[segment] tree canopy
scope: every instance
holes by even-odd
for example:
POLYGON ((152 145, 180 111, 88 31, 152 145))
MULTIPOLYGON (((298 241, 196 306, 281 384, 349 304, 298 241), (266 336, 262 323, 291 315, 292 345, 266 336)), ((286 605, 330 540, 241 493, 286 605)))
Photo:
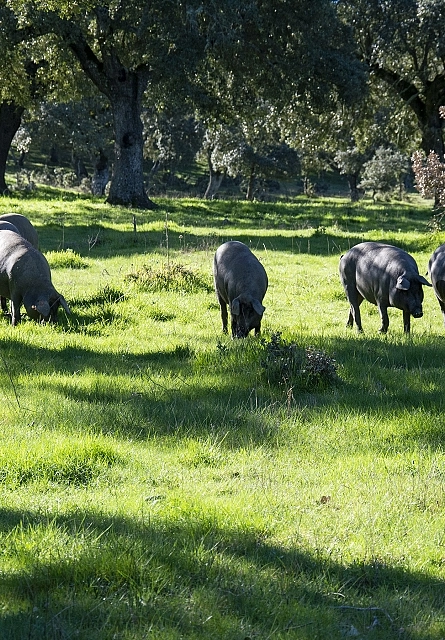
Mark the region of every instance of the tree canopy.
POLYGON ((431 150, 444 158, 443 124, 439 115, 439 107, 445 103, 445 32, 443 28, 443 17, 444 5, 443 0, 393 0, 387 3, 380 0, 339 0, 339 11, 354 30, 354 35, 363 61, 367 64, 371 78, 385 82, 391 90, 414 113, 421 136, 422 150, 428 155, 431 150))
MULTIPOLYGON (((338 20, 334 3, 329 0, 255 0, 222 0, 154 1, 149 3, 138 0, 96 3, 92 0, 61 1, 49 0, 4 0, 0 6, 23 44, 45 41, 48 52, 70 51, 86 75, 109 101, 113 115, 115 146, 115 164, 108 201, 113 204, 126 204, 144 208, 152 206, 144 187, 143 166, 143 139, 141 111, 144 100, 162 110, 165 105, 174 101, 192 105, 208 117, 216 120, 251 109, 259 98, 270 101, 282 109, 296 109, 310 99, 319 111, 339 99, 351 101, 363 90, 364 76, 362 68, 355 55, 353 42, 348 27, 338 20)), ((0 46, 9 51, 8 38, 2 29, 0 46)))

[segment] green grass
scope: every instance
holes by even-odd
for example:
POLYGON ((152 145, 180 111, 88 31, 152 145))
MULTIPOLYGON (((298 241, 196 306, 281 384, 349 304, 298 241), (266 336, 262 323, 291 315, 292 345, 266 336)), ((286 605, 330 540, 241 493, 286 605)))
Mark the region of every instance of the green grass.
POLYGON ((445 636, 445 398, 443 391, 445 332, 439 307, 431 289, 425 290, 424 317, 413 321, 411 337, 404 336, 401 311, 390 310, 389 334, 380 336, 377 309, 362 303, 363 336, 345 328, 348 308, 338 277, 338 257, 357 241, 380 238, 412 252, 423 274, 432 251, 444 240, 445 234, 429 231, 430 208, 423 202, 380 204, 331 199, 270 203, 160 199, 155 212, 128 211, 71 193, 41 187, 35 194, 0 198, 0 213, 15 211, 27 215, 38 228, 41 248, 51 263, 54 284, 70 304, 71 316, 61 311, 59 326, 40 325, 26 318, 15 329, 0 317, 0 391, 2 400, 0 458, 0 637, 11 639, 141 640, 150 637, 164 640, 333 639, 348 638, 438 640, 445 636), (214 249, 227 239, 241 239, 254 249, 268 271, 270 285, 264 301, 263 342, 253 337, 237 342, 223 335, 211 274, 214 249), (338 379, 324 386, 282 376, 276 358, 294 353, 289 344, 299 353, 322 354, 335 361, 338 379), (268 358, 266 345, 279 333, 285 346, 268 358))

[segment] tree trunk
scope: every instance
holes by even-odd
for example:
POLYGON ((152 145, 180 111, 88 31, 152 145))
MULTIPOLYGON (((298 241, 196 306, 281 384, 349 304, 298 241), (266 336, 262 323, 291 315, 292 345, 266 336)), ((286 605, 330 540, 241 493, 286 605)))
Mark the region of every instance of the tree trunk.
POLYGON ((445 103, 445 82, 442 77, 438 77, 428 84, 425 93, 425 107, 422 119, 417 116, 422 132, 422 148, 427 157, 432 150, 439 156, 443 162, 445 153, 443 134, 443 121, 439 112, 439 107, 445 103))
POLYGON ((215 170, 212 172, 210 172, 208 185, 207 186, 204 196, 205 199, 212 199, 215 195, 221 186, 224 175, 224 171, 215 170))
POLYGON ((141 117, 141 108, 143 96, 148 83, 150 69, 148 65, 141 65, 134 70, 129 69, 120 61, 119 56, 113 46, 114 37, 112 20, 106 7, 98 6, 95 10, 98 26, 102 34, 101 61, 90 47, 80 27, 70 21, 61 20, 58 24, 61 36, 66 38, 68 45, 78 60, 84 71, 100 91, 109 99, 113 114, 115 141, 115 155, 113 172, 107 204, 129 206, 145 209, 153 209, 156 205, 149 199, 144 185, 143 164, 143 127, 141 117), (107 42, 107 35, 111 38, 107 42))
POLYGON ((358 179, 358 174, 348 174, 346 175, 348 182, 351 202, 356 202, 359 200, 358 179))
POLYGON ((221 185, 224 176, 224 172, 220 170, 216 170, 213 166, 211 158, 211 152, 210 148, 207 153, 207 158, 209 170, 209 180, 207 188, 204 195, 204 199, 212 199, 219 189, 221 185))
POLYGON ((254 196, 253 196, 255 180, 255 167, 256 166, 252 165, 248 181, 248 183, 246 195, 246 199, 252 201, 254 196))
POLYGON ((12 141, 21 123, 21 119, 25 108, 20 106, 13 102, 2 102, 0 105, 0 194, 4 194, 8 189, 5 178, 6 170, 6 165, 9 152, 12 141))
POLYGON ((124 71, 122 68, 122 73, 115 83, 115 91, 111 93, 109 97, 112 105, 115 136, 115 158, 113 174, 107 203, 114 205, 132 206, 143 209, 152 209, 156 206, 149 198, 145 189, 143 171, 143 127, 141 117, 141 100, 140 79, 136 72, 124 71))
POLYGON ((91 183, 91 190, 93 195, 104 195, 105 191, 107 185, 109 180, 109 176, 108 159, 106 155, 101 150, 99 156, 99 157, 95 165, 91 183))

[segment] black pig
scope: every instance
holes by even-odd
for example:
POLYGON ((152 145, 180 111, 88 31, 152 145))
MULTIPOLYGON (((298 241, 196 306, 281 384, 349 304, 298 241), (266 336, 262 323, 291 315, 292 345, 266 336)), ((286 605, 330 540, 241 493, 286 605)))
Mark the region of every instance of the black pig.
POLYGON ((433 288, 437 298, 442 312, 444 322, 445 324, 445 244, 443 244, 437 248, 432 255, 429 261, 428 270, 432 283, 433 288))
POLYGON ((229 305, 231 316, 232 338, 242 338, 247 336, 253 328, 256 335, 260 333, 262 316, 265 310, 262 302, 268 286, 268 279, 264 267, 246 245, 238 241, 230 241, 221 245, 217 250, 214 257, 213 270, 215 291, 220 305, 223 331, 227 333, 228 318, 227 305, 229 305))
POLYGON ((386 333, 389 323, 387 308, 394 307, 403 311, 404 331, 410 333, 410 316, 418 318, 423 316, 422 304, 424 295, 422 286, 431 286, 424 277, 420 275, 414 258, 402 249, 389 245, 376 242, 363 242, 351 248, 340 260, 340 277, 348 300, 350 304, 350 309, 347 325, 352 327, 354 320, 358 331, 362 331, 360 304, 365 299, 378 307, 381 319, 381 325, 380 332, 386 333))

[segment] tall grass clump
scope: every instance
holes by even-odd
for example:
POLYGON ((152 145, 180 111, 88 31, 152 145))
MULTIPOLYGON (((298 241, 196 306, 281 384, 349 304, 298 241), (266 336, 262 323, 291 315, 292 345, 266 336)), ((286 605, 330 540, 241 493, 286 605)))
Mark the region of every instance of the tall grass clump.
POLYGON ((160 268, 156 269, 149 265, 145 264, 138 268, 127 273, 124 280, 148 291, 163 291, 184 292, 191 293, 201 291, 211 292, 213 289, 210 283, 199 274, 197 274, 191 269, 179 263, 167 263, 160 268))
POLYGON ((68 249, 63 251, 50 251, 45 254, 45 256, 51 268, 85 269, 90 265, 87 259, 81 257, 78 253, 71 249, 68 249))

